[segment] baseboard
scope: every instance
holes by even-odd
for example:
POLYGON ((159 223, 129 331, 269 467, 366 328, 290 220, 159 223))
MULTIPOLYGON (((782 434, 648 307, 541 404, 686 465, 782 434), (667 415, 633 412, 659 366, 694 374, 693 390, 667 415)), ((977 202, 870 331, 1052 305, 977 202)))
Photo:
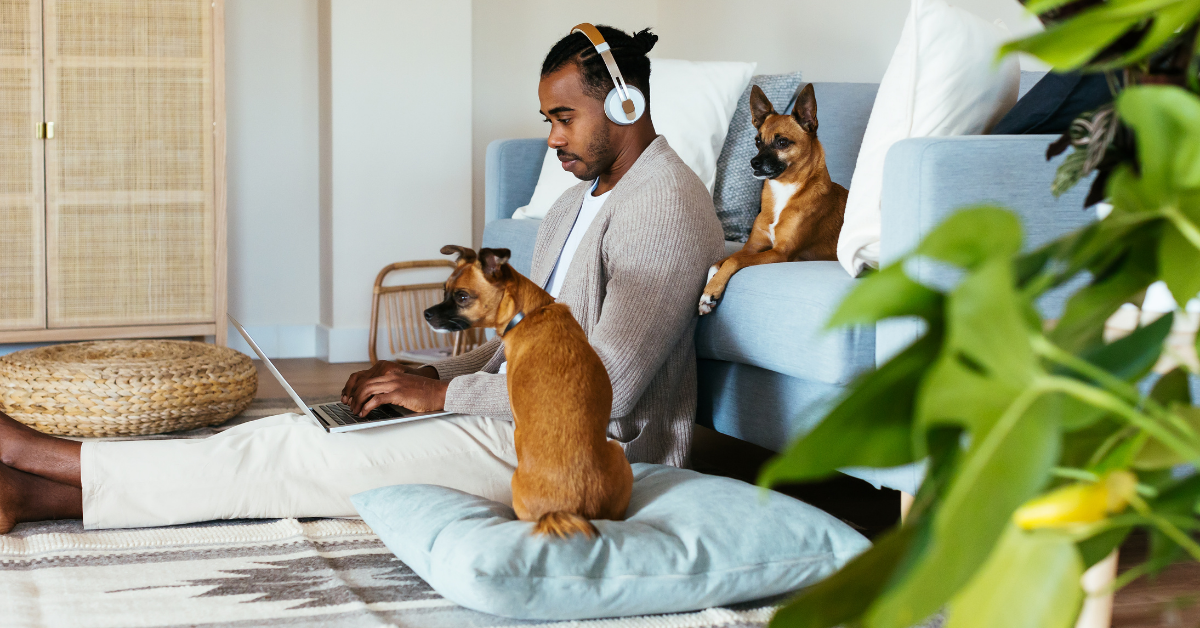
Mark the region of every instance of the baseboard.
MULTIPOLYGON (((246 325, 246 330, 263 352, 271 359, 284 358, 303 358, 322 357, 318 350, 318 325, 246 325)), ((229 346, 251 357, 257 357, 235 328, 231 325, 228 331, 229 346)))
POLYGON ((317 356, 331 363, 365 362, 369 361, 368 345, 369 333, 369 328, 342 328, 319 325, 316 330, 316 340, 317 356))

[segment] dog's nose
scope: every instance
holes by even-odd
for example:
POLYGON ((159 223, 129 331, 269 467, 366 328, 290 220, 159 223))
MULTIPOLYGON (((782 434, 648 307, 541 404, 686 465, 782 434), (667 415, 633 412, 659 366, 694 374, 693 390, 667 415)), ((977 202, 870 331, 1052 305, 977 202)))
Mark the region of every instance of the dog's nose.
POLYGON ((761 168, 762 160, 760 156, 757 156, 751 159, 750 164, 753 168, 761 168))
POLYGON ((433 317, 433 312, 429 309, 428 309, 424 311, 424 317, 427 321, 431 321, 433 317))

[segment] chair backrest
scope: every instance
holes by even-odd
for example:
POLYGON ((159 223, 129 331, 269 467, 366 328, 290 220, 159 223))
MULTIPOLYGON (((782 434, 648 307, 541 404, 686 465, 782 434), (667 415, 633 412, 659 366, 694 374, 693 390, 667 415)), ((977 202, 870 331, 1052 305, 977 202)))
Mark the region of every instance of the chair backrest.
POLYGON ((426 322, 423 314, 426 309, 442 301, 444 297, 444 283, 424 283, 384 285, 385 280, 393 273, 407 270, 444 267, 452 270, 457 264, 448 260, 419 260, 393 263, 383 268, 377 276, 374 284, 369 337, 369 358, 372 363, 377 361, 378 332, 381 324, 386 328, 388 350, 391 357, 405 361, 426 363, 461 354, 483 343, 482 329, 474 329, 448 334, 435 333, 426 322))

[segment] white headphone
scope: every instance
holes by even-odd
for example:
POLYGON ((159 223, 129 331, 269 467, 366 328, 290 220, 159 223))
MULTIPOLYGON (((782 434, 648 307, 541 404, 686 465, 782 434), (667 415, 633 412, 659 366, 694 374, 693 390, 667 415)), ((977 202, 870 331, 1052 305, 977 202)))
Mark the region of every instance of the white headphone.
POLYGON ((607 117, 613 122, 619 125, 631 125, 641 118, 646 108, 646 98, 637 87, 626 84, 608 45, 599 31, 591 23, 581 23, 573 28, 571 33, 580 32, 587 37, 603 60, 615 86, 605 98, 604 109, 607 117))

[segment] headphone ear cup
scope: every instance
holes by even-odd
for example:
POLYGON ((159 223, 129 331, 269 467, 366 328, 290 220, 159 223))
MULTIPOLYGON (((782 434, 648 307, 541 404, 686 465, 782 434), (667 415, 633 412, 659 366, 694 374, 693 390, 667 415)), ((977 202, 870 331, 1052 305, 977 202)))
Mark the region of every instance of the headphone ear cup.
POLYGON ((610 90, 605 100, 604 107, 606 115, 611 121, 619 125, 630 125, 640 120, 646 110, 646 99, 639 89, 631 85, 627 85, 629 97, 634 106, 634 115, 633 120, 628 120, 616 88, 610 90))

